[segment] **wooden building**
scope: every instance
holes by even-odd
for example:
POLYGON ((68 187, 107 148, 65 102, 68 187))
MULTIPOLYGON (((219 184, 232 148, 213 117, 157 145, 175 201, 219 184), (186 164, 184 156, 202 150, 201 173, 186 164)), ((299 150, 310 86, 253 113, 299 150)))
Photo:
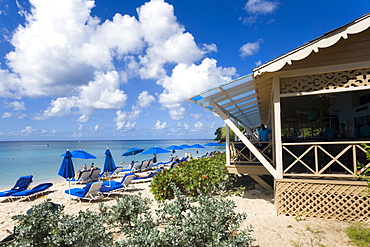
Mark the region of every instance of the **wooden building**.
POLYGON ((366 196, 366 183, 358 179, 357 174, 363 174, 370 165, 370 161, 366 159, 363 143, 370 145, 370 136, 361 135, 361 127, 370 121, 370 14, 367 14, 296 49, 254 69, 251 74, 208 90, 188 99, 218 114, 225 121, 227 133, 231 130, 237 135, 237 140, 226 139, 227 167, 231 173, 247 174, 268 190, 274 188, 277 213, 285 215, 304 215, 310 217, 332 218, 344 220, 370 220, 370 196, 366 196), (256 130, 263 122, 271 131, 271 141, 263 143, 258 140, 256 130), (270 183, 265 179, 266 175, 272 177, 274 182, 270 183), (238 125, 244 126, 245 131, 239 131, 238 125), (326 128, 331 129, 331 135, 327 133, 326 128), (359 162, 364 166, 359 168, 359 162))

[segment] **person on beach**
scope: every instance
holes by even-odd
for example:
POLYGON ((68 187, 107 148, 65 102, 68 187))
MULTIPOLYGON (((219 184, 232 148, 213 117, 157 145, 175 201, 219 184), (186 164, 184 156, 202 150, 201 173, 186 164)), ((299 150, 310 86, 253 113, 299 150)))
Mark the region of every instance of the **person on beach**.
POLYGON ((153 163, 157 163, 157 158, 156 154, 153 154, 153 163))
POLYGON ((75 174, 75 178, 78 179, 81 175, 82 172, 87 171, 88 171, 87 166, 85 163, 82 167, 82 169, 77 171, 75 174))

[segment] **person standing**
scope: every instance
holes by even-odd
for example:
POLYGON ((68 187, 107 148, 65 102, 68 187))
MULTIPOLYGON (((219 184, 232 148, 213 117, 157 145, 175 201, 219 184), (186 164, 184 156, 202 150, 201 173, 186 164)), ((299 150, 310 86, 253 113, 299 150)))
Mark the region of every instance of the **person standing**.
POLYGON ((268 142, 270 141, 269 136, 271 133, 270 129, 266 128, 267 127, 263 124, 261 124, 261 127, 259 131, 259 137, 260 141, 264 142, 268 142))

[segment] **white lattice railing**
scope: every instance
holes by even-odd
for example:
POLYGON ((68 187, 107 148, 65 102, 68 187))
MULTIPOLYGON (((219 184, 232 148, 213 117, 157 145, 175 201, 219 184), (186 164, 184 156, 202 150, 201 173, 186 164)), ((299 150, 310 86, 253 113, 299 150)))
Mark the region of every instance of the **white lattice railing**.
MULTIPOLYGON (((366 151, 362 146, 362 142, 370 146, 370 141, 342 141, 338 142, 308 142, 282 143, 283 155, 283 176, 296 176, 319 177, 352 177, 358 174, 362 174, 366 169, 370 167, 370 161, 366 160, 366 151), (362 169, 358 170, 358 162, 361 162, 364 166, 362 169)), ((259 165, 260 163, 253 153, 241 142, 232 142, 230 145, 230 163, 233 165, 259 165)), ((253 142, 258 148, 263 156, 275 167, 274 155, 274 151, 272 143, 266 142, 253 142), (265 145, 263 148, 260 144, 265 145)))
POLYGON ((325 177, 329 176, 342 177, 352 177, 359 173, 363 173, 366 169, 370 167, 370 161, 366 160, 366 150, 362 147, 362 143, 370 144, 368 141, 364 142, 354 141, 342 141, 338 142, 310 142, 288 143, 283 143, 283 165, 284 163, 283 175, 286 176, 292 175, 297 176, 301 175, 304 176, 321 176, 325 177), (358 162, 361 162, 364 166, 362 169, 358 170, 358 162))

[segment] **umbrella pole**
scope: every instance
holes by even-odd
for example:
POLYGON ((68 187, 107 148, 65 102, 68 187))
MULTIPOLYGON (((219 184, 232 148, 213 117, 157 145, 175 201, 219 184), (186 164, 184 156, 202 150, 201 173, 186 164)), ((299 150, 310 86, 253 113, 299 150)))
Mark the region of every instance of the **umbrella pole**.
POLYGON ((70 185, 70 181, 68 181, 69 187, 69 204, 71 204, 71 194, 70 193, 71 189, 70 185))

